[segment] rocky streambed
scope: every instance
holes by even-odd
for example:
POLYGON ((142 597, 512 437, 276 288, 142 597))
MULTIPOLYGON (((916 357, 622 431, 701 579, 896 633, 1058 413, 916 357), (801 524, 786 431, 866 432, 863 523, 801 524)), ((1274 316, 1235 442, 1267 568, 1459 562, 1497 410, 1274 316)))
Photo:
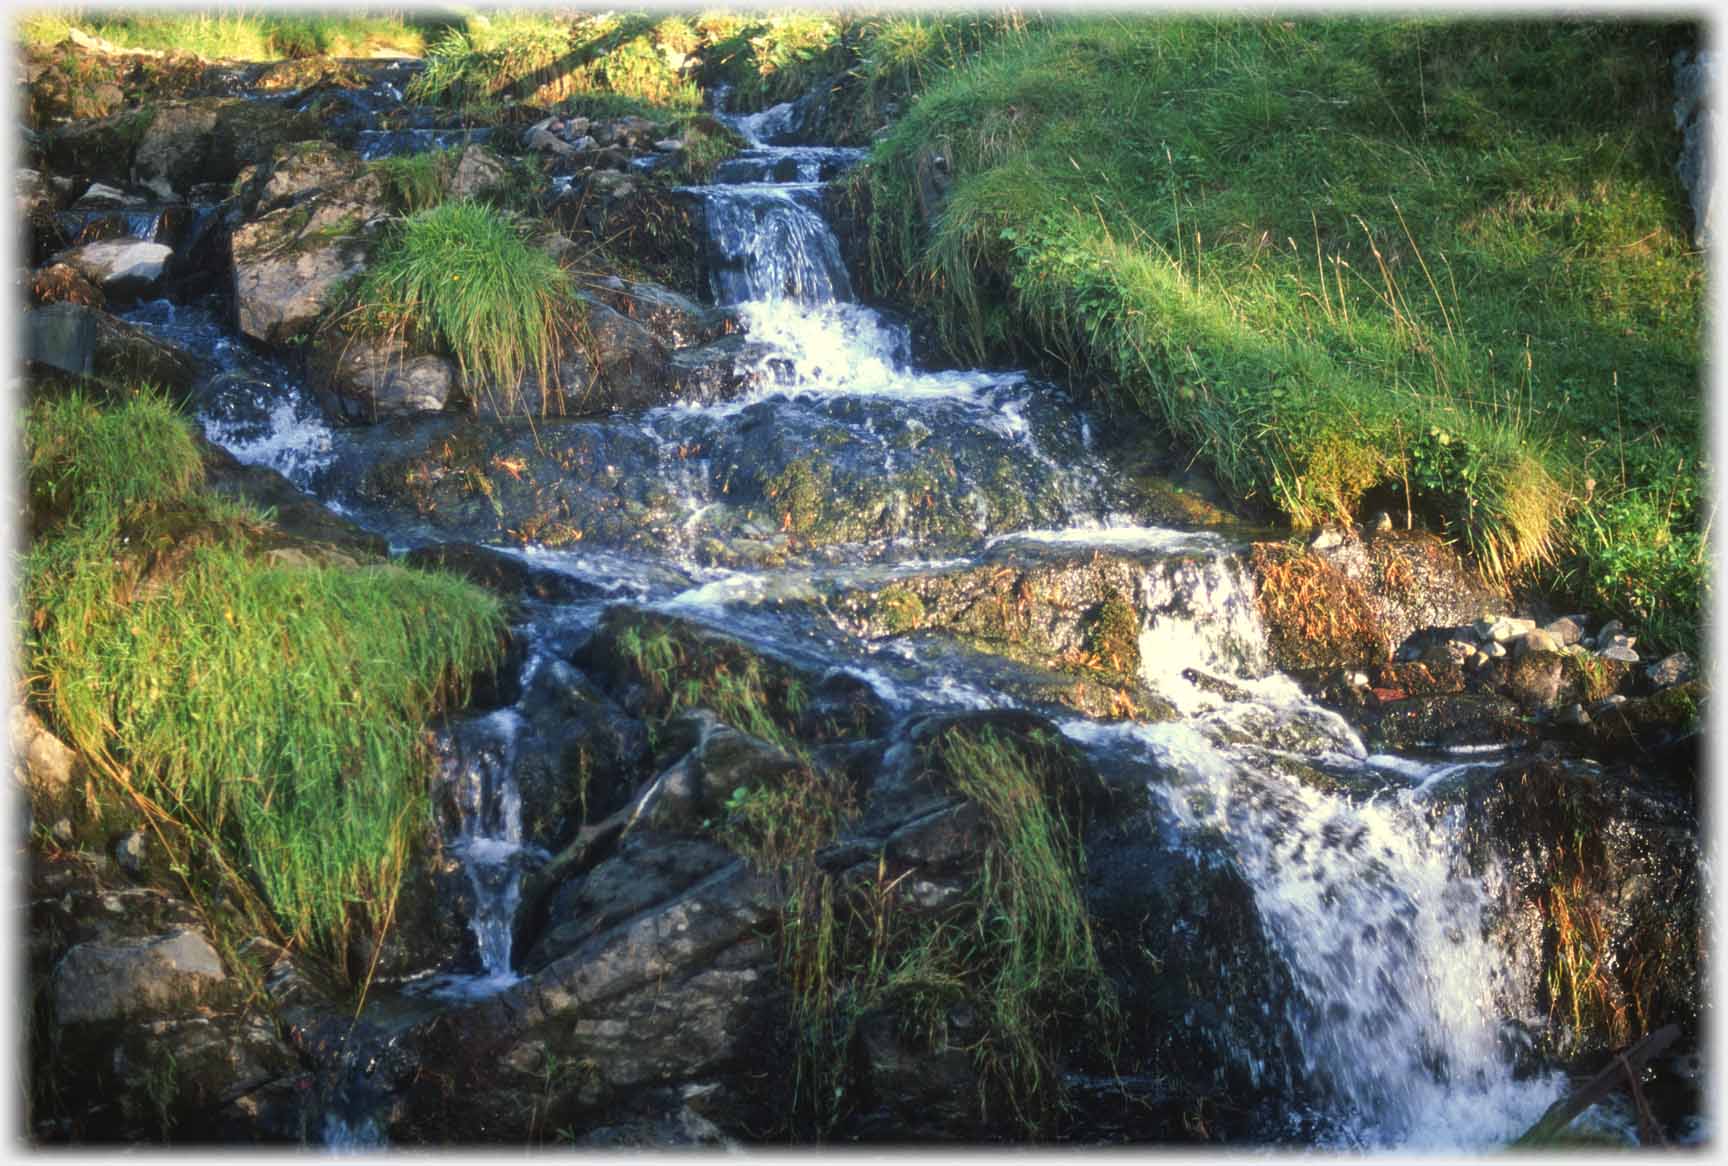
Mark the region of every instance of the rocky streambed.
POLYGON ((746 145, 703 185, 679 184, 679 143, 646 119, 505 118, 479 129, 400 101, 409 66, 334 62, 287 77, 263 70, 121 71, 94 111, 68 96, 64 61, 34 68, 32 164, 18 179, 32 299, 22 327, 33 376, 143 376, 181 395, 204 429, 212 484, 273 506, 293 555, 442 566, 505 595, 513 610, 510 658, 436 734, 435 809, 383 947, 348 954, 375 975, 360 1010, 327 967, 254 938, 230 945, 177 896, 140 831, 90 831, 79 811, 83 766, 27 708, 14 712, 14 746, 30 800, 31 1135, 40 1141, 235 1140, 329 1145, 570 1142, 592 1146, 828 1141, 1208 1142, 1454 1150, 1502 1146, 1633 1038, 1672 1022, 1684 1035, 1629 1094, 1593 1106, 1578 1127, 1606 1142, 1701 1141, 1705 858, 1697 815, 1701 680, 1689 659, 1641 659, 1635 631, 1519 606, 1481 583, 1435 537, 1371 525, 1294 541, 1244 519, 1137 419, 1094 412, 1024 371, 936 368, 889 306, 861 300, 856 249, 830 225, 831 183, 861 155, 801 140, 801 105, 720 118, 746 145), (576 270, 585 335, 548 382, 517 385, 533 418, 497 416, 447 352, 350 336, 327 315, 397 209, 375 158, 454 147, 440 180, 451 198, 526 187, 542 223, 535 243, 576 270), (594 272, 578 260, 602 239, 630 268, 594 272))

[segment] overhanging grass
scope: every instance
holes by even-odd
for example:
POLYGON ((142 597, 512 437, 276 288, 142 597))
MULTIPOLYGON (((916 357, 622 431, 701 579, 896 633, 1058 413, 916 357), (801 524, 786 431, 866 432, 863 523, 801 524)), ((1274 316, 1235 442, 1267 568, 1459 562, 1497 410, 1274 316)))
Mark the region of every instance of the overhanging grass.
POLYGON ((1606 564, 1577 533, 1638 490, 1660 490, 1658 504, 1622 518, 1633 542, 1673 548, 1659 606, 1676 629, 1695 622, 1701 570, 1694 491, 1665 487, 1698 471, 1698 391, 1702 266, 1670 165, 1676 145, 1664 80, 1676 30, 1627 22, 1473 23, 1427 19, 1248 20, 1093 18, 1058 22, 1006 38, 931 87, 875 154, 869 173, 878 272, 936 310, 954 349, 969 356, 1050 356, 1160 420, 1211 463, 1228 490, 1278 507, 1300 525, 1352 516, 1367 503, 1443 525, 1493 574, 1547 564, 1547 578, 1627 611, 1639 563, 1606 564), (941 182, 944 166, 953 176, 937 215, 927 221, 919 196, 941 182))
POLYGON ((360 327, 377 332, 404 330, 426 337, 451 351, 469 384, 495 393, 500 412, 518 408, 520 381, 531 371, 543 385, 554 383, 563 335, 572 324, 576 306, 568 276, 549 255, 524 243, 515 225, 498 210, 462 199, 410 215, 395 228, 354 293, 360 327))
POLYGON ((429 819, 424 723, 436 709, 462 696, 466 676, 498 659, 503 623, 497 600, 454 578, 388 566, 354 569, 275 566, 251 552, 265 516, 204 492, 186 425, 158 397, 142 396, 106 412, 77 397, 33 406, 26 423, 30 499, 51 501, 59 517, 29 550, 23 565, 24 648, 31 689, 72 744, 86 756, 113 758, 137 790, 225 852, 261 893, 287 935, 341 963, 348 929, 385 927, 410 846, 429 819))

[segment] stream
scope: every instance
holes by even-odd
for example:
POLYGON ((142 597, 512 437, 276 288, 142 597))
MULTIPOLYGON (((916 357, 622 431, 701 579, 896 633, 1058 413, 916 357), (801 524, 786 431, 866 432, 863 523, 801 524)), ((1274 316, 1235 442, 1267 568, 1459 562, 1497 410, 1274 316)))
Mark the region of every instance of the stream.
MULTIPOLYGON (((1278 1003, 1302 1097, 1272 1139, 1348 1149, 1482 1150, 1517 1136, 1567 1089, 1562 1074, 1517 1066, 1510 1032, 1543 1022, 1519 992, 1516 958, 1487 939, 1500 873, 1472 874, 1458 843, 1455 816, 1428 799, 1446 781, 1502 759, 1484 754, 1378 755, 1342 720, 1271 668, 1239 536, 1150 525, 1119 483, 1098 435, 1109 422, 1074 405, 1059 388, 1013 370, 929 370, 915 366, 906 325, 857 299, 820 199, 823 187, 865 151, 772 143, 789 132, 789 106, 725 118, 750 144, 689 195, 705 204, 714 303, 735 307, 755 355, 756 386, 733 400, 550 424, 547 431, 600 452, 588 485, 626 503, 630 520, 595 527, 574 547, 493 541, 499 550, 572 580, 577 599, 525 603, 521 689, 622 601, 711 626, 761 649, 864 682, 900 723, 937 710, 1048 708, 1021 684, 928 636, 866 638, 828 614, 823 599, 859 587, 951 576, 991 565, 1082 561, 1098 552, 1129 559, 1137 573, 1141 678, 1181 714, 1165 723, 1108 722, 1063 712, 1059 730, 1103 771, 1142 775, 1155 814, 1199 855, 1226 855, 1252 890, 1253 906, 1295 989, 1278 1003), (898 471, 942 450, 949 470, 886 536, 837 540, 768 564, 736 551, 774 534, 752 526, 732 484, 752 474, 751 458, 825 451, 836 463, 898 471)), ((388 538, 394 552, 474 536, 450 520, 390 507, 367 487, 367 468, 468 422, 446 417, 335 427, 287 367, 241 341, 214 303, 152 302, 133 308, 125 318, 208 359, 211 371, 198 388, 197 415, 208 436, 245 462, 272 467, 335 511, 388 538)), ((524 980, 511 933, 525 875, 551 856, 524 835, 517 771, 523 711, 511 706, 459 719, 439 744, 445 802, 458 809, 446 848, 469 878, 471 947, 461 965, 379 991, 423 1011, 498 997, 524 980)), ((341 1150, 379 1141, 365 1117, 329 1114, 325 1141, 341 1150)), ((1232 1050, 1247 1074, 1274 1075, 1260 1048, 1232 1050)), ((1611 1128, 1626 1120, 1602 1106, 1591 1120, 1611 1128)))

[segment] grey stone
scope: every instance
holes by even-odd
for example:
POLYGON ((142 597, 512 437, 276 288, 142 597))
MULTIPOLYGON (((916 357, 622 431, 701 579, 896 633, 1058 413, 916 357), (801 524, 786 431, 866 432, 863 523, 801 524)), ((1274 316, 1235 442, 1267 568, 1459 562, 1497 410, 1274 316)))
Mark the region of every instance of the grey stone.
POLYGON ((78 201, 73 204, 74 211, 98 211, 112 207, 132 207, 143 206, 142 198, 94 180, 89 189, 78 195, 78 201))
POLYGON ((136 295, 150 290, 161 280, 173 251, 170 246, 136 239, 110 239, 84 245, 57 255, 56 260, 67 264, 101 287, 110 296, 136 295))
POLYGON ((1699 248, 1709 247, 1712 236, 1713 178, 1711 139, 1714 118, 1709 95, 1719 89, 1718 68, 1715 54, 1707 51, 1694 54, 1684 50, 1675 54, 1672 63, 1675 98, 1673 109, 1676 128, 1682 131, 1682 149, 1676 167, 1681 183, 1688 193, 1694 218, 1694 241, 1699 248))
POLYGON ((1507 649, 1503 643, 1496 641, 1490 641, 1483 646, 1482 651, 1489 657, 1493 659, 1503 658, 1508 654, 1507 649))
POLYGON ((1323 526, 1311 539, 1309 545, 1312 550, 1321 551, 1332 549, 1342 545, 1345 540, 1342 531, 1332 526, 1323 526))
POLYGON ((369 251, 367 240, 357 232, 372 208, 364 204, 322 196, 302 205, 278 209, 232 232, 234 298, 240 331, 258 340, 280 344, 304 334, 317 322, 341 284, 363 272, 369 251))
POLYGON ((1480 638, 1498 643, 1505 643, 1524 635, 1535 629, 1535 621, 1502 615, 1481 619, 1474 626, 1474 630, 1480 638))
POLYGON ((326 352, 313 362, 319 386, 337 395, 346 420, 369 421, 443 411, 455 392, 458 376, 454 363, 440 355, 410 355, 400 338, 332 337, 333 353, 326 352))
POLYGON ((1554 715, 1554 721, 1559 724, 1572 725, 1586 725, 1590 723, 1591 719, 1587 711, 1579 703, 1573 703, 1557 711, 1554 715))
POLYGON ((97 336, 96 315, 84 306, 71 303, 56 303, 25 311, 24 354, 27 359, 79 376, 89 375, 93 370, 97 336))
POLYGON ((1601 628, 1596 638, 1595 643, 1598 648, 1604 648, 1610 646, 1614 641, 1615 637, 1624 634, 1624 624, 1618 620, 1611 620, 1601 628))
POLYGON ((1600 649, 1597 654, 1603 658, 1621 661, 1629 663, 1637 663, 1640 658, 1634 650, 1625 644, 1617 642, 1606 648, 1600 649))
POLYGON ((226 978, 216 951, 203 936, 188 928, 141 940, 81 943, 69 949, 52 971, 52 991, 56 1017, 61 1024, 90 1023, 136 1016, 175 1006, 208 990, 226 978))
POLYGON ((1554 620, 1542 629, 1564 647, 1580 643, 1584 634, 1584 627, 1577 619, 1568 616, 1554 620))
POLYGON ((1519 656, 1535 651, 1556 652, 1561 648, 1561 642, 1543 629, 1533 629, 1516 641, 1515 650, 1519 656))
POLYGON ((126 873, 136 876, 142 874, 148 847, 147 838, 142 831, 135 830, 124 836, 115 846, 115 861, 126 873))
POLYGON ((504 160, 493 151, 482 145, 469 145, 461 154, 448 192, 451 199, 476 199, 504 185, 509 180, 509 169, 504 160))
POLYGON ((14 704, 11 713, 10 728, 15 774, 33 795, 49 805, 57 801, 70 790, 77 764, 77 754, 47 729, 36 715, 18 704, 14 704))

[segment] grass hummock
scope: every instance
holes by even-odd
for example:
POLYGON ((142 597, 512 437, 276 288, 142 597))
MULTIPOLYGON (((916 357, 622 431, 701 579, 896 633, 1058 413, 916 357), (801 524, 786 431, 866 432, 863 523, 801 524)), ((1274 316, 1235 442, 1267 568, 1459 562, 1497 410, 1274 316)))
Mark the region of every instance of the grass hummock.
POLYGON ((187 425, 158 395, 144 393, 109 409, 75 395, 35 404, 27 416, 28 488, 35 539, 23 563, 24 659, 31 694, 73 746, 115 779, 102 798, 119 802, 126 793, 219 854, 267 904, 285 936, 341 964, 350 930, 383 930, 414 840, 430 820, 425 722, 438 709, 461 701, 468 675, 497 661, 504 625, 497 600, 455 578, 390 566, 280 566, 257 551, 269 517, 203 490, 200 457, 187 425))
POLYGON ((517 226, 504 213, 472 200, 457 200, 411 214, 397 225, 352 295, 359 328, 376 333, 409 333, 450 351, 469 385, 494 394, 499 412, 514 412, 520 405, 519 385, 530 372, 544 385, 554 384, 561 348, 578 312, 568 275, 553 258, 525 242, 517 226))
POLYGON ((1004 36, 931 84, 874 154, 868 173, 877 274, 937 314, 951 348, 968 359, 1053 361, 1123 406, 1148 412, 1207 462, 1230 493, 1278 509, 1300 528, 1381 508, 1446 531, 1491 575, 1527 580, 1639 621, 1653 643, 1680 646, 1696 635, 1703 571, 1699 370, 1704 269, 1672 163, 1678 147, 1667 90, 1668 59, 1688 28, 1627 20, 1479 22, 1429 18, 1310 19, 1068 18, 1004 36))

